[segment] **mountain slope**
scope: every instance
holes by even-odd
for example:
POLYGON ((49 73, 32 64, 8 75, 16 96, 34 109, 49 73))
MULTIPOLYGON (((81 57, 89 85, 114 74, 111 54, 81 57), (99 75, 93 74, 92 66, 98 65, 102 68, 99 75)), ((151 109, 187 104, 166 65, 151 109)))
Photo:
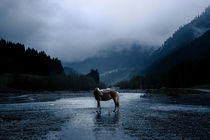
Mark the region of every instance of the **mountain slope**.
POLYGON ((65 66, 68 66, 73 68, 79 72, 82 73, 86 73, 91 69, 98 69, 100 74, 100 79, 105 82, 109 84, 112 84, 122 80, 131 78, 135 73, 138 70, 136 69, 140 70, 145 66, 147 65, 147 61, 149 56, 149 50, 144 50, 141 46, 137 45, 133 45, 133 47, 119 51, 112 50, 108 51, 105 55, 97 56, 90 58, 87 59, 81 62, 69 63, 64 63, 65 66))
MULTIPOLYGON (((164 59, 161 64, 162 66, 169 63, 176 64, 170 68, 164 76, 165 85, 169 87, 190 87, 198 85, 210 84, 210 30, 205 33, 205 34, 191 42, 191 43, 185 46, 174 52, 164 59)), ((160 64, 159 67, 161 67, 160 64)))
POLYGON ((189 63, 187 62, 197 63, 203 59, 204 59, 210 56, 210 30, 208 31, 198 38, 194 40, 190 43, 189 44, 178 47, 179 48, 175 50, 166 56, 155 63, 153 65, 148 72, 148 74, 151 74, 164 72, 177 65, 183 63, 189 63))
POLYGON ((184 25, 184 26, 179 28, 172 36, 165 41, 161 48, 157 49, 152 55, 152 59, 150 60, 156 60, 165 56, 172 52, 174 50, 180 47, 189 43, 194 39, 200 36, 208 30, 210 29, 210 5, 201 15, 197 17, 188 24, 184 25))
POLYGON ((210 83, 210 30, 209 30, 201 36, 193 41, 186 45, 181 46, 177 49, 155 63, 149 70, 145 76, 137 76, 128 81, 123 81, 117 84, 121 88, 152 88, 152 89, 156 88, 165 87, 180 88, 184 88, 191 87, 199 85, 209 85, 210 83))

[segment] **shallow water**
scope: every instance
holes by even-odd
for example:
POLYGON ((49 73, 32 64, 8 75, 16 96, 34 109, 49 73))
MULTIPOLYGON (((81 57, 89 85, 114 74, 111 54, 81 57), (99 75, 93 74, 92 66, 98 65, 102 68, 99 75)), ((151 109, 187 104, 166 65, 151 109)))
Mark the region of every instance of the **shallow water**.
MULTIPOLYGON (((53 101, 6 104, 0 104, 0 139, 49 139, 76 140, 80 139, 101 140, 114 140, 118 139, 122 140, 145 139, 208 139, 210 135, 210 107, 208 106, 191 105, 181 104, 175 104, 166 98, 163 101, 153 100, 149 98, 145 98, 139 97, 144 93, 126 93, 120 94, 120 109, 119 113, 112 112, 114 105, 112 100, 106 102, 102 102, 102 114, 96 114, 96 102, 92 96, 84 93, 79 96, 69 98, 67 97, 53 101)), ((27 97, 31 100, 31 96, 27 97)))

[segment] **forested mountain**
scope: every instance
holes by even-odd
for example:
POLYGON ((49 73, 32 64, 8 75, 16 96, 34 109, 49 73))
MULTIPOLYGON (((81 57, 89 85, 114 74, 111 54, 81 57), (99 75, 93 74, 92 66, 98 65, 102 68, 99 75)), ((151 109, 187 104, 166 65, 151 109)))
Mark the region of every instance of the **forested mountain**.
POLYGON ((206 31, 210 30, 210 6, 207 8, 206 8, 204 12, 199 16, 198 16, 195 18, 189 23, 181 27, 169 38, 163 43, 162 47, 161 47, 152 53, 149 60, 149 66, 142 71, 141 70, 141 74, 148 74, 157 73, 161 71, 165 70, 165 71, 173 65, 172 63, 168 63, 168 64, 162 67, 156 67, 162 62, 162 58, 163 59, 173 52, 184 46, 188 44, 205 33, 206 31))
POLYGON ((136 76, 126 81, 122 81, 117 84, 120 88, 149 88, 172 87, 189 87, 206 84, 210 84, 210 23, 210 6, 201 15, 197 17, 189 23, 180 28, 168 39, 164 43, 160 48, 153 52, 148 61, 149 66, 141 72, 140 76, 136 76))
POLYGON ((45 75, 56 75, 56 74, 60 75, 64 74, 64 71, 62 66, 61 61, 56 58, 50 58, 52 57, 45 55, 47 54, 43 51, 39 52, 34 49, 25 49, 24 45, 17 43, 7 42, 1 38, 0 43, 0 64, 1 68, 0 69, 0 73, 6 73, 25 74, 45 75))
POLYGON ((129 81, 124 81, 117 84, 122 88, 147 88, 170 87, 190 87, 198 85, 210 84, 210 30, 208 31, 198 38, 189 43, 190 44, 180 46, 180 47, 161 59, 151 67, 150 68, 146 76, 138 76, 133 78, 129 81))
POLYGON ((157 69, 156 70, 155 74, 165 73, 164 77, 167 82, 167 85, 172 87, 175 86, 184 87, 201 84, 209 84, 210 82, 210 30, 205 33, 205 34, 198 38, 194 40, 190 43, 186 45, 181 47, 167 56, 162 59, 157 63, 153 69, 157 69))
POLYGON ((97 69, 100 73, 100 77, 101 81, 103 81, 109 84, 112 84, 122 80, 128 79, 130 78, 147 65, 147 63, 149 56, 149 52, 152 50, 147 50, 142 47, 139 45, 133 45, 131 48, 125 49, 119 51, 111 50, 107 52, 108 53, 102 52, 105 54, 102 55, 89 58, 81 62, 68 63, 64 63, 65 66, 69 66, 73 68, 81 73, 86 73, 91 69, 97 69))
MULTIPOLYGON (((182 64, 193 63, 198 63, 204 59, 210 57, 210 30, 208 30, 208 31, 198 38, 197 38, 188 44, 186 45, 179 46, 177 49, 170 53, 166 56, 162 58, 151 66, 149 70, 148 69, 147 74, 155 74, 165 72, 179 64, 184 63, 182 64)), ((209 64, 210 66, 210 61, 209 64)))
POLYGON ((151 57, 151 61, 155 60, 158 61, 160 57, 161 58, 167 55, 173 51, 174 50, 180 47, 189 43, 196 38, 200 36, 208 30, 210 29, 210 6, 199 16, 198 16, 188 24, 184 25, 184 26, 179 28, 174 34, 163 43, 162 47, 161 47, 154 52, 151 57))

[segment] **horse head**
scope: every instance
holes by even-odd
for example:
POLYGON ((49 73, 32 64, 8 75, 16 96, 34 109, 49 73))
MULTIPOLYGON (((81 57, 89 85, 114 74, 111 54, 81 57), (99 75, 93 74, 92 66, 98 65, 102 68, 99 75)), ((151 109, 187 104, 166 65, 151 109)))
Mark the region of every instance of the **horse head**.
POLYGON ((103 96, 103 94, 99 88, 95 88, 94 93, 95 96, 103 96))

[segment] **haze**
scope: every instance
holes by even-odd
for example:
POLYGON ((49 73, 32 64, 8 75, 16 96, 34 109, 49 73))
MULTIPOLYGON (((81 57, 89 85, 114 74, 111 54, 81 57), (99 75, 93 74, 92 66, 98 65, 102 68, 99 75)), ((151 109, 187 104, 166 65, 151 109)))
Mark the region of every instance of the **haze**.
MULTIPOLYGON (((99 53, 103 50, 111 50, 114 44, 129 44, 138 43, 148 47, 160 46, 171 34, 181 26, 191 21, 195 17, 202 13, 206 7, 210 5, 210 0, 146 0, 38 0, 34 1, 30 0, 1 0, 0 7, 0 37, 11 41, 24 43, 26 46, 45 51, 52 56, 57 57, 63 61, 78 61, 95 55, 99 53)), ((130 47, 125 45, 120 45, 116 47, 123 49, 122 47, 130 47)))

